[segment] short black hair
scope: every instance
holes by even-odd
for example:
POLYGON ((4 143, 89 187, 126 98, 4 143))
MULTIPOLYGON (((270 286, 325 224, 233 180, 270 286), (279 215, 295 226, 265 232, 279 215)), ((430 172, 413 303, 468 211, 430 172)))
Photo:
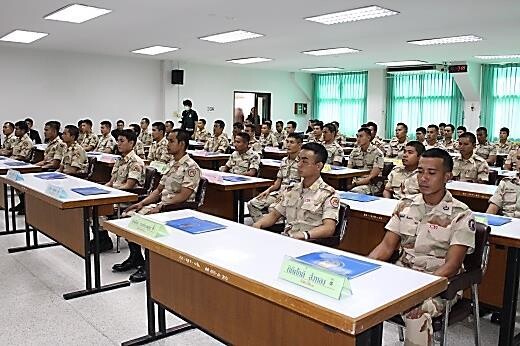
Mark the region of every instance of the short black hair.
POLYGON ((294 138, 297 142, 301 144, 302 142, 303 144, 303 136, 301 134, 295 133, 291 133, 287 135, 287 138, 294 138))
POLYGON ((93 124, 91 120, 89 119, 85 119, 84 121, 83 119, 83 123, 84 123, 90 126, 91 128, 93 125, 93 124))
POLYGON ((331 123, 329 123, 324 125, 324 128, 326 128, 332 133, 333 133, 337 134, 338 130, 335 124, 331 123))
POLYGON ((262 125, 266 125, 270 130, 272 126, 272 125, 270 121, 265 121, 262 123, 262 125))
POLYGON ((502 127, 500 130, 500 132, 506 132, 507 136, 509 136, 510 132, 510 130, 506 127, 502 127))
POLYGON ((487 137, 488 130, 487 132, 487 128, 483 127, 478 127, 480 128, 477 128, 476 132, 480 132, 483 131, 487 137))
POLYGON ((444 127, 447 125, 443 122, 442 122, 437 126, 440 127, 444 127))
POLYGON ((132 141, 133 143, 133 145, 134 147, 137 141, 137 135, 133 130, 127 129, 123 129, 118 133, 118 137, 125 137, 129 142, 132 141))
POLYGON ((424 134, 426 134, 426 129, 423 127, 418 127, 416 130, 416 132, 420 132, 424 134))
POLYGON ((476 137, 473 133, 469 132, 465 132, 459 136, 459 139, 464 138, 468 138, 473 145, 476 145, 476 137))
POLYGON ((438 148, 432 148, 427 150, 420 156, 423 158, 441 158, 443 161, 443 167, 446 173, 447 172, 452 172, 454 163, 452 158, 448 152, 446 150, 438 148))
POLYGON ((223 120, 217 119, 219 120, 215 120, 214 123, 215 124, 219 125, 220 128, 223 129, 225 128, 225 124, 223 120))
POLYGON ((278 121, 276 121, 276 125, 281 124, 283 127, 284 122, 280 120, 278 121))
POLYGON ((301 149, 304 150, 308 150, 313 151, 316 157, 316 161, 321 163, 326 164, 328 157, 328 153, 324 146, 318 143, 314 142, 310 142, 305 144, 304 144, 301 149))
POLYGON ((165 130, 165 124, 162 122, 155 122, 152 124, 152 128, 155 127, 156 127, 158 131, 162 132, 164 136, 165 130))
POLYGON ((192 101, 188 99, 187 99, 183 101, 183 105, 186 106, 192 107, 192 101))
POLYGON ((81 119, 77 122, 77 127, 80 128, 82 123, 85 121, 81 119))
POLYGON ((101 121, 100 124, 102 126, 108 127, 110 130, 112 126, 112 123, 110 121, 106 120, 105 121, 101 121))
POLYGON ((206 125, 206 120, 203 118, 201 118, 197 120, 201 121, 204 125, 206 125))
POLYGON ((293 125, 291 126, 295 129, 297 128, 297 124, 296 122, 291 120, 292 121, 288 121, 287 124, 288 125, 293 125))
POLYGON ((73 125, 66 125, 64 129, 67 130, 68 130, 70 136, 74 137, 74 140, 77 140, 79 133, 79 128, 77 126, 73 125))
POLYGON ((370 121, 366 123, 366 127, 370 127, 370 126, 374 127, 375 132, 377 132, 378 129, 378 125, 374 122, 370 121))
POLYGON ((407 133, 408 130, 408 127, 405 123, 401 122, 399 122, 396 124, 396 128, 398 126, 403 126, 403 127, 407 133))
POLYGON ((365 132, 371 139, 372 137, 371 130, 367 127, 362 127, 356 132, 360 133, 358 132, 365 132))
POLYGON ((453 124, 446 124, 445 127, 446 129, 446 127, 450 127, 453 133, 454 131, 455 133, 455 128, 453 124))
POLYGON ((239 137, 246 143, 249 143, 250 139, 250 135, 248 133, 244 132, 239 132, 239 133, 235 135, 239 137))
POLYGON ((125 123, 124 120, 120 119, 118 121, 117 119, 116 125, 123 124, 123 127, 125 123))
POLYGON ((164 125, 165 123, 165 127, 167 123, 169 125, 173 128, 174 128, 174 122, 170 120, 166 120, 168 121, 165 121, 164 125))
POLYGON ((148 126, 150 123, 150 119, 146 117, 144 117, 140 120, 144 121, 148 126))
POLYGON ((30 126, 34 125, 34 123, 33 119, 29 118, 27 118, 23 121, 28 122, 32 125, 30 126))
POLYGON ((54 130, 58 133, 60 129, 61 125, 62 124, 58 121, 49 121, 45 123, 45 126, 47 126, 54 130))
POLYGON ((243 123, 239 122, 235 122, 233 125, 233 128, 237 128, 241 130, 245 129, 244 128, 244 127, 243 123))
POLYGON ((334 124, 339 130, 339 122, 337 121, 332 121, 331 123, 334 124))
POLYGON ((255 124, 251 123, 248 123, 247 125, 246 123, 244 128, 252 128, 250 129, 254 132, 256 128, 255 124))
POLYGON ((457 131, 460 130, 464 131, 465 133, 467 130, 465 126, 458 126, 457 129, 457 131))
POLYGON ((419 156, 420 156, 424 153, 425 149, 425 147, 421 142, 417 141, 410 141, 406 143, 405 147, 408 146, 414 147, 418 155, 419 156))
POLYGON ((25 133, 29 132, 29 128, 26 122, 24 121, 17 121, 15 124, 15 128, 18 127, 21 131, 22 129, 25 133))
POLYGON ((139 136, 141 129, 140 125, 133 123, 128 126, 135 132, 137 136, 139 136))
POLYGON ((187 131, 179 128, 172 130, 171 133, 176 133, 176 138, 179 143, 181 142, 184 143, 185 147, 184 149, 187 150, 189 146, 190 135, 189 134, 187 131))
POLYGON ((324 126, 324 125, 322 121, 317 120, 314 124, 313 126, 319 126, 322 131, 324 126))
POLYGON ((433 128, 438 132, 439 132, 439 128, 438 126, 434 124, 430 124, 430 126, 429 124, 427 128, 429 128, 427 129, 433 128))
POLYGON ((12 129, 14 130, 15 125, 14 124, 14 123, 8 121, 4 123, 6 125, 12 129))

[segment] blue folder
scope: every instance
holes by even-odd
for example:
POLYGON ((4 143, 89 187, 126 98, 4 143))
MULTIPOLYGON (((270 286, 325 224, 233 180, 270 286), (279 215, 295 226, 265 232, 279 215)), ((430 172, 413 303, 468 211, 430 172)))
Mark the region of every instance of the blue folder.
POLYGON ((235 182, 240 182, 249 180, 249 178, 241 176, 224 176, 222 179, 226 181, 235 182))
POLYGON ((369 195, 362 194, 351 192, 341 192, 340 194, 340 198, 350 200, 362 202, 367 202, 376 200, 380 199, 378 197, 369 195))
POLYGON ((0 160, 4 160, 8 158, 1 156, 0 155, 0 160))
POLYGON ((331 170, 342 170, 348 168, 344 166, 331 165, 331 170))
POLYGON ((50 173, 43 173, 34 175, 35 177, 46 180, 62 179, 66 179, 67 177, 67 175, 59 173, 52 172, 50 173))
POLYGON ((191 234, 196 234, 209 232, 218 230, 226 228, 226 226, 213 222, 205 220, 200 219, 196 217, 186 217, 188 218, 177 219, 166 222, 166 225, 187 232, 191 234))
POLYGON ((376 264, 340 255, 337 255, 326 252, 314 252, 295 258, 298 260, 315 266, 322 267, 328 270, 351 279, 365 274, 381 267, 381 265, 376 264))
POLYGON ((19 161, 12 161, 8 162, 3 163, 8 166, 22 166, 27 165, 27 163, 19 161))
POLYGON ((110 191, 102 189, 95 187, 87 187, 83 188, 75 188, 70 190, 72 191, 85 196, 103 194, 108 194, 111 192, 110 191))
POLYGON ((474 213, 474 214, 479 216, 484 217, 487 219, 488 225, 493 226, 501 226, 508 223, 512 221, 512 219, 507 217, 498 216, 481 213, 474 213))

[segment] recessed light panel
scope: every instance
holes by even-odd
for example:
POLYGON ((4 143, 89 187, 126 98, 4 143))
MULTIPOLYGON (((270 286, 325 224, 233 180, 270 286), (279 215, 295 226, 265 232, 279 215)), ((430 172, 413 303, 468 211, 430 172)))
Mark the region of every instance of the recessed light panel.
POLYGON ((264 36, 264 35, 247 31, 241 30, 234 31, 213 35, 199 38, 202 40, 214 42, 219 43, 226 43, 233 42, 250 39, 256 38, 264 36))
POLYGON ((426 39, 420 40, 408 41, 408 43, 418 45, 432 45, 447 44, 462 43, 477 42, 482 40, 482 38, 474 35, 463 35, 461 36, 457 36, 440 38, 426 39))
POLYGON ((27 43, 25 44, 31 43, 44 37, 48 35, 48 33, 44 33, 36 32, 21 30, 16 30, 0 38, 0 41, 20 43, 27 43))
POLYGON ((334 71, 338 71, 343 70, 342 68, 332 67, 317 67, 313 68, 302 68, 301 71, 310 72, 321 72, 334 71))
POLYGON ((177 50, 180 48, 175 48, 163 46, 151 46, 153 47, 149 47, 136 50, 132 51, 132 53, 147 55, 151 55, 151 56, 165 53, 177 50))
POLYGON ((427 64, 428 63, 424 61, 414 60, 410 60, 406 61, 401 61, 383 62, 379 62, 375 64, 385 66, 391 67, 400 66, 410 66, 427 64))
POLYGON ((230 63, 241 64, 248 64, 265 62, 273 60, 269 58, 255 57, 251 57, 249 58, 245 58, 228 60, 226 61, 230 63))
POLYGON ((317 50, 307 51, 301 52, 304 54, 312 55, 317 56, 336 55, 341 54, 356 53, 361 51, 360 50, 344 47, 340 47, 342 48, 334 48, 317 50))
POLYGON ((111 10, 89 6, 78 4, 73 4, 63 8, 44 17, 44 19, 74 23, 82 23, 87 21, 112 12, 111 10))
POLYGON ((327 25, 358 21, 377 18, 385 17, 399 14, 399 12, 387 9, 377 6, 369 6, 361 8, 328 14, 317 16, 305 18, 305 20, 316 22, 327 25))
POLYGON ((476 56, 474 57, 478 59, 489 60, 508 59, 518 59, 520 58, 520 54, 513 54, 509 55, 482 55, 476 56))

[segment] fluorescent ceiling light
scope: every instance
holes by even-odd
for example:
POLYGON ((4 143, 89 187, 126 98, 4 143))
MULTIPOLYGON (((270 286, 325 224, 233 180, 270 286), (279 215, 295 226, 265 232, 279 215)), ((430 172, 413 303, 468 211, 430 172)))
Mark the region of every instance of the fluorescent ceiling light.
POLYGON ((377 6, 369 6, 356 9, 333 13, 312 17, 305 18, 305 20, 316 22, 328 25, 348 22, 352 22, 383 17, 400 14, 398 12, 377 6))
POLYGON ((334 48, 318 50, 307 51, 301 52, 304 54, 312 55, 317 56, 334 55, 351 53, 355 53, 360 52, 360 50, 344 47, 340 48, 334 48))
POLYGON ((520 54, 513 54, 509 55, 483 55, 475 56, 475 58, 480 59, 486 60, 505 59, 516 59, 520 58, 520 54))
POLYGON ((481 41, 483 38, 473 35, 464 35, 462 36, 458 36, 439 38, 428 39, 408 41, 408 43, 418 45, 432 45, 443 44, 464 43, 481 41))
POLYGON ((157 55, 177 50, 180 48, 175 48, 163 46, 153 46, 145 48, 144 48, 132 51, 132 53, 147 55, 157 55))
POLYGON ((338 71, 343 70, 342 68, 332 67, 317 67, 313 68, 302 68, 301 71, 312 72, 319 72, 334 71, 338 71))
POLYGON ((251 57, 249 58, 245 58, 228 60, 226 61, 230 63, 241 64, 246 64, 259 63, 264 62, 271 61, 273 60, 269 58, 255 57, 251 57))
POLYGON ((226 43, 233 42, 250 39, 256 38, 264 36, 264 35, 247 31, 241 30, 234 31, 213 35, 199 38, 202 40, 214 42, 219 43, 226 43))
POLYGON ((31 43, 44 37, 48 35, 48 33, 44 33, 36 32, 21 30, 16 30, 0 38, 0 41, 12 42, 21 43, 31 43))
POLYGON ((428 63, 424 61, 414 60, 409 60, 407 61, 402 61, 382 62, 378 62, 375 64, 379 65, 391 67, 400 66, 410 66, 427 64, 428 63))
POLYGON ((44 19, 74 23, 82 23, 95 18, 112 12, 111 10, 78 4, 71 4, 52 13, 44 17, 44 19))

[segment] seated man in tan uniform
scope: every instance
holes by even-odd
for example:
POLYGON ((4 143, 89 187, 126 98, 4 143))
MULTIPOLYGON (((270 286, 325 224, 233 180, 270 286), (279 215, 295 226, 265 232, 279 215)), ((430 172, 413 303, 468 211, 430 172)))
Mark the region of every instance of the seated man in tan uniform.
POLYGON ((323 140, 321 144, 322 144, 327 151, 328 155, 327 164, 342 166, 343 162, 343 148, 336 142, 337 130, 336 125, 332 124, 333 123, 329 123, 323 126, 322 136, 323 140))
POLYGON ((98 137, 92 131, 92 127, 93 125, 91 120, 90 119, 86 119, 81 121, 81 127, 83 136, 81 138, 81 142, 79 143, 83 148, 86 152, 92 151, 97 147, 98 141, 98 137))
POLYGON ((116 146, 116 141, 111 134, 111 126, 112 126, 110 121, 102 121, 100 124, 100 131, 102 136, 100 137, 97 145, 94 151, 99 152, 113 154, 116 146))
POLYGON ((225 165, 220 167, 220 171, 254 177, 257 176, 260 164, 260 158, 258 154, 249 147, 250 138, 248 133, 242 132, 236 135, 234 141, 235 151, 231 155, 225 165))
POLYGON ((213 135, 205 142, 204 150, 210 152, 216 152, 225 153, 229 146, 229 141, 224 132, 225 125, 224 121, 220 120, 215 120, 213 128, 213 135))
POLYGON ((479 183, 488 183, 488 178, 489 168, 485 159, 475 153, 475 148, 476 140, 475 135, 470 132, 464 132, 459 138, 459 149, 461 156, 454 158, 453 179, 459 181, 479 183))
MULTIPOLYGON (((427 273, 448 278, 452 277, 461 271, 466 253, 471 253, 475 245, 475 222, 471 210, 464 204, 453 198, 450 192, 446 190, 446 184, 451 178, 451 173, 453 166, 453 161, 449 153, 442 149, 434 148, 424 152, 420 159, 418 169, 418 177, 420 192, 415 198, 402 200, 396 208, 392 217, 386 226, 387 231, 381 243, 370 253, 369 257, 387 262, 391 258, 395 251, 399 251, 399 258, 396 264, 405 267, 427 273)), ((402 313, 406 326, 405 345, 429 345, 433 344, 431 318, 441 315, 445 309, 446 301, 438 297, 426 299, 421 305, 402 313)))
POLYGON ((16 140, 16 137, 14 133, 15 129, 14 123, 10 122, 5 122, 3 125, 3 134, 5 135, 3 143, 1 144, 0 151, 0 156, 11 156, 13 146, 16 140))
POLYGON ((59 168, 64 155, 67 148, 66 144, 62 141, 60 137, 58 136, 61 124, 57 121, 48 121, 45 125, 44 130, 44 134, 47 144, 44 154, 43 160, 34 165, 40 166, 45 169, 51 170, 55 170, 59 168))
POLYGON ((12 150, 11 158, 16 160, 29 161, 32 147, 34 146, 29 136, 29 127, 25 121, 19 121, 15 123, 15 133, 16 139, 14 142, 12 150))
POLYGON ((407 198, 412 198, 419 193, 419 187, 417 177, 417 168, 420 157, 425 150, 423 144, 417 141, 411 141, 406 144, 402 158, 403 166, 395 166, 390 173, 383 193, 383 197, 388 198, 400 199, 407 198))
POLYGON ((302 181, 290 186, 283 192, 268 214, 265 215, 252 225, 262 229, 273 226, 282 216, 286 218, 286 225, 283 234, 293 238, 305 240, 333 236, 339 216, 339 210, 340 206, 338 193, 330 186, 323 181, 320 175, 321 171, 327 160, 327 152, 321 144, 315 143, 308 143, 303 145, 299 154, 298 171, 302 181))
POLYGON ((60 165, 58 171, 68 174, 73 175, 84 173, 86 173, 88 166, 88 159, 85 151, 76 141, 79 134, 79 130, 76 126, 72 125, 66 125, 62 137, 63 142, 67 145, 67 147, 60 165))

